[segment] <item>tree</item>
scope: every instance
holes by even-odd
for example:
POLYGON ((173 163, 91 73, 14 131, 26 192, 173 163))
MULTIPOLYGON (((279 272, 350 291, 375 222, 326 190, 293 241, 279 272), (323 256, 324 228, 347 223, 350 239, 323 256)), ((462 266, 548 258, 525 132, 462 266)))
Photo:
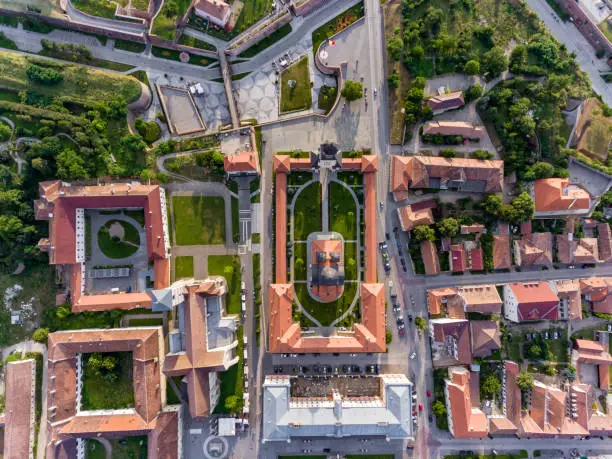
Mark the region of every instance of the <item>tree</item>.
POLYGON ((400 38, 396 37, 391 37, 387 43, 387 51, 391 60, 394 61, 400 61, 403 50, 403 42, 400 38))
POLYGON ((464 94, 465 98, 465 101, 468 102, 475 100, 481 97, 483 93, 483 87, 479 84, 475 84, 467 89, 464 94))
POLYGON ((440 400, 437 400, 432 406, 432 413, 437 417, 442 417, 447 415, 447 412, 445 404, 440 400))
POLYGON ((225 409, 231 413, 236 412, 239 407, 239 397, 236 395, 231 395, 227 397, 226 397, 224 401, 224 405, 225 409))
POLYGON ((438 222, 437 226, 440 233, 444 236, 453 238, 452 237, 456 236, 459 230, 459 225, 458 221, 454 218, 444 218, 438 222))
POLYGON ((511 205, 515 209, 516 215, 516 220, 512 223, 518 223, 528 221, 533 219, 534 214, 535 210, 535 206, 532 198, 527 192, 523 191, 517 197, 512 200, 511 205))
POLYGON ((576 370, 573 366, 569 366, 565 368, 564 368, 561 374, 562 374, 563 378, 569 381, 569 382, 573 382, 577 379, 576 370))
POLYGON ((392 341, 393 336, 391 332, 390 331, 386 331, 385 337, 386 339, 386 344, 390 344, 392 341))
POLYGON ((36 330, 35 330, 32 336, 32 339, 36 342, 44 344, 48 343, 47 342, 49 333, 49 329, 47 328, 40 328, 36 330))
POLYGON ((400 79, 399 74, 396 69, 393 69, 393 72, 389 76, 387 82, 388 80, 388 86, 393 89, 399 87, 400 79))
POLYGON ((363 87, 361 83, 356 81, 348 80, 345 83, 343 88, 340 94, 349 102, 359 99, 363 97, 363 87))
POLYGON ((487 196, 483 203, 483 209, 488 213, 492 215, 497 216, 501 207, 503 203, 502 196, 496 194, 492 194, 487 196))
POLYGON ((423 59, 425 53, 423 47, 417 45, 412 48, 412 49, 410 53, 411 57, 416 60, 419 60, 423 59))
POLYGON ((499 380, 495 375, 491 374, 492 375, 487 376, 483 382, 481 386, 481 391, 487 400, 491 400, 499 393, 501 388, 501 384, 499 380))
POLYGON ((85 161, 78 153, 68 147, 62 151, 56 158, 57 168, 57 173, 58 177, 68 180, 80 179, 87 178, 89 175, 85 167, 85 161))
POLYGON ((526 180, 533 180, 549 178, 553 177, 555 174, 555 169, 552 164, 540 161, 541 162, 537 162, 528 168, 526 173, 524 177, 526 180))
POLYGON ((489 160, 493 158, 493 154, 484 149, 480 149, 471 153, 471 157, 475 159, 484 160, 489 160))
POLYGON ((418 241, 435 241, 435 233, 434 229, 429 226, 425 225, 421 225, 413 228, 412 233, 413 237, 418 241))
POLYGON ((533 344, 527 348, 527 357, 532 360, 536 360, 540 358, 542 354, 542 349, 537 344, 533 344))
POLYGON ((550 376, 554 376, 557 374, 557 370, 553 364, 546 364, 544 368, 545 375, 546 374, 550 376))
POLYGON ((416 317, 414 321, 415 325, 419 330, 423 330, 427 328, 427 324, 426 320, 422 317, 418 316, 420 317, 416 317))
POLYGON ((493 78, 499 75, 508 68, 508 60, 504 53, 504 49, 498 46, 496 46, 487 51, 483 56, 483 66, 485 72, 489 73, 489 77, 493 78))
POLYGON ((477 75, 480 73, 480 63, 476 60, 471 60, 467 62, 466 63, 464 67, 464 72, 467 74, 472 76, 477 75))
POLYGON ((456 151, 451 148, 443 148, 445 149, 441 149, 439 153, 441 157, 448 158, 455 158, 457 154, 456 155, 456 151))
POLYGON ((531 389, 533 387, 534 383, 534 379, 532 375, 526 371, 521 371, 517 377, 516 378, 516 383, 519 388, 523 391, 527 391, 531 389))
POLYGON ((0 122, 0 141, 5 141, 9 139, 11 135, 12 131, 10 127, 6 123, 0 122))
POLYGON ((225 265, 224 268, 224 275, 228 277, 230 277, 233 275, 234 271, 234 267, 231 265, 225 265))

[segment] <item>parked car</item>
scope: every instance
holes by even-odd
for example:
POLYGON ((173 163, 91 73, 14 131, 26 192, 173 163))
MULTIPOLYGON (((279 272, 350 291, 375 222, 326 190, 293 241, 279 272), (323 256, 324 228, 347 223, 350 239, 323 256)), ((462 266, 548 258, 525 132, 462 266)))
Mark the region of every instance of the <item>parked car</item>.
POLYGON ((427 397, 430 397, 431 395, 431 394, 430 390, 427 390, 426 393, 427 397))
POLYGON ((410 355, 410 359, 413 360, 416 358, 416 353, 414 352, 410 355))

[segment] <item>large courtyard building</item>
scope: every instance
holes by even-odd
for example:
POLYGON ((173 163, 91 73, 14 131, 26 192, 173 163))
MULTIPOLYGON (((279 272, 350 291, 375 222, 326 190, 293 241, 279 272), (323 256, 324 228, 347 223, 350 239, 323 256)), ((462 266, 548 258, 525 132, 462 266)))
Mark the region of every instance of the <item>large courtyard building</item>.
POLYGON ((49 263, 55 265, 64 284, 69 286, 69 294, 73 312, 100 311, 115 309, 129 310, 139 307, 156 309, 153 292, 168 288, 170 273, 168 228, 165 193, 158 185, 144 185, 133 183, 116 183, 92 186, 79 186, 59 181, 40 183, 40 199, 33 203, 37 220, 49 220, 49 237, 39 241, 40 250, 49 253, 49 263), (134 218, 132 212, 138 213, 139 217, 134 218), (133 253, 125 251, 133 247, 133 253))
POLYGON ((281 441, 288 442, 295 438, 329 437, 339 438, 348 437, 384 437, 388 440, 414 438, 412 427, 411 405, 413 386, 406 376, 389 374, 378 376, 334 377, 315 380, 288 376, 266 376, 263 389, 263 442, 281 441))

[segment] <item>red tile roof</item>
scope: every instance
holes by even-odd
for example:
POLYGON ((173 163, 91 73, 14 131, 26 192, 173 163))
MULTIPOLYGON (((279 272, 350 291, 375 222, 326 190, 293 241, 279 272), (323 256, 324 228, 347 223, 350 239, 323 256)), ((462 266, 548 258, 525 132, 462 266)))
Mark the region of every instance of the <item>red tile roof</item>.
POLYGON ((483 252, 482 248, 478 247, 479 248, 474 248, 470 250, 469 261, 470 269, 474 271, 481 271, 484 269, 483 252))
POLYGON ((556 294, 547 282, 529 282, 525 283, 508 284, 512 291, 518 302, 518 317, 519 321, 549 319, 554 320, 558 320, 558 306, 559 300, 556 294))
POLYGON ((564 178, 551 178, 537 180, 534 182, 535 212, 560 212, 567 211, 568 213, 577 212, 587 212, 590 206, 590 197, 589 193, 578 185, 570 184, 568 179, 564 178))
POLYGON ((425 270, 426 275, 435 275, 440 273, 440 267, 438 255, 436 246, 433 242, 429 241, 421 241, 420 246, 421 256, 424 264, 425 270))
POLYGON ((422 225, 429 225, 434 223, 434 218, 432 212, 429 208, 417 211, 412 208, 412 206, 408 205, 397 209, 398 217, 403 231, 411 231, 414 227, 422 225))
POLYGON ((32 359, 6 363, 5 372, 5 395, 6 403, 5 408, 4 457, 8 459, 27 458, 31 456, 33 448, 30 432, 34 430, 34 426, 36 419, 35 412, 36 374, 36 361, 32 359))
POLYGON ((248 152, 241 152, 235 155, 224 155, 224 168, 225 172, 232 174, 234 173, 255 172, 260 175, 259 159, 257 153, 252 151, 248 152))
POLYGON ((467 369, 460 367, 454 367, 449 369, 449 379, 446 380, 446 385, 448 396, 449 416, 449 427, 454 438, 483 438, 487 436, 488 432, 487 419, 484 413, 480 409, 472 407, 469 386, 470 374, 467 369))
POLYGON ((495 350, 500 349, 501 345, 498 323, 492 321, 470 321, 470 331, 472 343, 472 357, 487 357, 495 350))
POLYGON ((597 225, 598 235, 598 244, 599 258, 601 262, 608 262, 612 257, 612 233, 610 227, 608 223, 601 223, 597 225))
POLYGON ((434 366, 466 365, 472 363, 470 332, 468 320, 438 319, 434 319, 429 322, 432 329, 434 342, 446 348, 448 342, 453 342, 456 346, 456 355, 449 355, 445 354, 446 350, 439 357, 433 359, 434 366))
POLYGON ((522 266, 551 265, 553 261, 553 238, 552 233, 547 232, 543 233, 533 233, 529 236, 525 235, 520 241, 514 241, 514 247, 515 259, 518 265, 522 266))
POLYGON ((450 260, 451 270, 454 272, 463 272, 467 269, 467 265, 466 254, 465 250, 461 244, 456 244, 451 246, 450 251, 450 260))
POLYGON ((470 139, 480 139, 484 137, 485 133, 483 126, 475 126, 472 122, 452 121, 427 121, 423 127, 423 134, 429 134, 436 135, 434 134, 461 136, 470 139))
POLYGON ((458 91, 447 94, 437 95, 426 100, 426 102, 433 111, 444 110, 448 110, 461 107, 465 104, 462 91, 458 91))
POLYGON ((510 247, 510 237, 507 235, 494 235, 493 238, 493 265, 494 269, 510 269, 512 264, 512 259, 510 247))

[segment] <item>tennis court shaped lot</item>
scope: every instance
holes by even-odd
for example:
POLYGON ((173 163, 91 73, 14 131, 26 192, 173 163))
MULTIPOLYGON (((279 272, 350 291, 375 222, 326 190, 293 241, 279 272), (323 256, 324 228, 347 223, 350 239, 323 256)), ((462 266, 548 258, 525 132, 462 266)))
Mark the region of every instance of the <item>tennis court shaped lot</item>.
POLYGON ((182 135, 198 133, 204 131, 206 127, 199 113, 195 103, 191 95, 188 90, 164 85, 156 85, 162 107, 168 121, 169 128, 172 134, 182 135))

